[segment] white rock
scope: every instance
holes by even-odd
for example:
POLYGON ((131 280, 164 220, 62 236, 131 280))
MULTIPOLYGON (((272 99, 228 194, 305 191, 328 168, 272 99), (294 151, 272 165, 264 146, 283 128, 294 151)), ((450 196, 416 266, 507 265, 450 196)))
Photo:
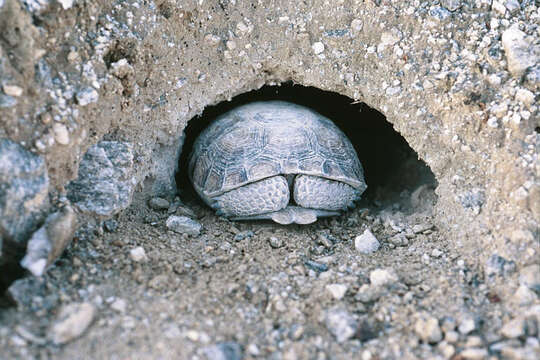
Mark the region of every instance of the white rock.
POLYGON ((509 338, 517 338, 524 335, 525 333, 524 319, 520 317, 519 317, 510 321, 504 325, 501 329, 501 334, 506 337, 509 338))
POLYGON ((312 46, 312 48, 315 54, 317 55, 322 53, 325 49, 325 47, 323 43, 321 42, 315 42, 312 46))
POLYGON ((488 353, 487 349, 481 348, 468 348, 470 349, 466 349, 459 353, 459 355, 462 359, 471 360, 478 360, 487 359, 488 355, 488 353))
POLYGON ((240 34, 244 34, 248 32, 249 30, 248 26, 244 23, 242 22, 238 22, 240 23, 237 23, 236 29, 240 34))
POLYGON ((250 343, 247 347, 247 352, 252 355, 254 356, 258 356, 260 353, 260 351, 257 345, 253 343, 250 343))
POLYGON ((502 81, 500 76, 499 76, 495 74, 492 74, 488 76, 488 81, 491 85, 495 87, 500 86, 502 81))
POLYGON ((68 145, 70 141, 69 136, 69 132, 67 128, 64 124, 60 123, 55 123, 52 127, 53 132, 55 141, 60 144, 63 145, 68 145))
POLYGON ((79 104, 79 105, 84 106, 88 105, 88 104, 97 102, 99 98, 99 95, 95 89, 90 87, 86 87, 77 92, 76 97, 79 104))
POLYGON ((520 285, 517 290, 514 294, 511 299, 511 301, 518 305, 524 306, 528 305, 532 303, 537 299, 537 295, 528 287, 524 285, 520 285))
POLYGON ((442 256, 443 254, 443 252, 442 251, 438 249, 434 249, 432 252, 431 256, 435 258, 438 258, 442 256))
POLYGON ((467 317, 463 319, 462 320, 458 328, 458 330, 461 334, 465 335, 470 333, 471 332, 476 329, 476 324, 475 320, 471 317, 467 317))
POLYGON ((391 285, 399 281, 397 274, 393 268, 388 268, 384 269, 376 269, 370 272, 370 279, 371 285, 376 286, 374 287, 391 285))
POLYGON ((508 107, 506 103, 500 103, 502 104, 497 104, 491 107, 491 113, 495 115, 498 118, 502 118, 507 113, 508 109, 508 107))
POLYGON ((454 331, 447 331, 445 334, 445 341, 449 343, 455 343, 459 340, 459 336, 458 332, 454 331))
POLYGON ((111 64, 111 70, 112 74, 121 79, 133 74, 134 72, 134 68, 128 63, 127 59, 123 58, 111 64))
POLYGON ((336 339, 338 343, 344 342, 354 336, 356 332, 357 328, 357 323, 353 316, 350 313, 343 309, 338 308, 334 308, 327 311, 325 315, 325 324, 327 328, 332 334, 336 339))
POLYGON ((74 303, 66 306, 62 309, 57 319, 51 329, 51 334, 53 342, 58 345, 60 344, 64 344, 82 335, 90 325, 95 317, 96 309, 91 303, 74 303))
POLYGON ((386 46, 391 45, 393 45, 399 41, 399 37, 397 35, 390 31, 385 31, 381 36, 381 43, 386 46))
POLYGON ((326 290, 331 294, 334 299, 339 300, 343 298, 348 288, 346 285, 342 284, 330 284, 326 285, 326 290))
POLYGON ((442 354, 443 354, 444 358, 449 359, 451 359, 454 354, 455 354, 455 350, 454 346, 444 341, 440 343, 439 343, 437 347, 442 354))
POLYGON ((127 306, 127 302, 123 299, 116 299, 111 305, 111 309, 112 309, 120 313, 124 313, 126 310, 127 306))
POLYGON ((492 8, 500 14, 504 16, 506 12, 506 8, 502 2, 500 1, 495 0, 492 4, 492 8))
POLYGON ((512 14, 514 14, 520 10, 521 8, 520 3, 516 0, 506 0, 505 5, 506 9, 512 14))
POLYGON ((430 315, 421 314, 415 323, 414 329, 416 333, 424 342, 431 343, 439 343, 442 339, 442 334, 441 330, 439 326, 438 319, 430 315))
POLYGON ((518 89, 515 96, 516 100, 521 102, 526 106, 529 108, 533 103, 535 98, 534 94, 530 91, 526 89, 522 88, 518 89))
POLYGON ((522 76, 528 67, 535 65, 538 59, 531 47, 530 43, 526 39, 526 34, 520 30, 514 25, 502 33, 502 42, 506 55, 509 70, 512 75, 518 78, 522 76))
POLYGON ((356 33, 361 31, 363 27, 363 23, 361 19, 353 19, 350 26, 353 33, 356 33))
POLYGON ((540 290, 540 264, 534 264, 525 267, 521 269, 519 277, 519 281, 520 285, 523 285, 533 290, 540 290))
POLYGON ((226 43, 226 47, 230 50, 232 50, 236 49, 236 42, 232 40, 228 40, 226 43))
POLYGON ((57 0, 62 6, 64 10, 66 10, 72 7, 74 2, 74 0, 57 0))
POLYGON ((6 95, 17 97, 21 96, 23 92, 23 90, 21 87, 14 85, 3 85, 3 90, 6 95))
POLYGON ((365 254, 369 254, 374 252, 378 250, 380 246, 379 242, 369 229, 366 229, 363 234, 356 237, 354 241, 355 249, 361 253, 365 254))
POLYGON ((141 262, 146 260, 146 255, 145 251, 143 247, 139 246, 130 250, 129 254, 131 259, 136 262, 141 262))
POLYGON ((498 125, 498 121, 496 117, 490 117, 488 120, 487 125, 492 128, 498 128, 499 124, 498 125))

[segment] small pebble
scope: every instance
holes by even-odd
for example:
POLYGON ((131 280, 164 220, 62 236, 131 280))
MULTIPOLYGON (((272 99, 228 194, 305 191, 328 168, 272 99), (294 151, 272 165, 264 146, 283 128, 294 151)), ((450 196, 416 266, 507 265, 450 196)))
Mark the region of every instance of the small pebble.
POLYGON ((363 234, 356 237, 354 243, 355 249, 361 253, 365 254, 369 254, 374 252, 378 250, 380 246, 380 244, 376 237, 372 233, 369 229, 366 229, 363 234))
POLYGON ((139 246, 130 250, 129 254, 131 259, 136 262, 141 262, 146 260, 147 258, 146 253, 143 247, 139 246))
POLYGON ((243 359, 243 352, 241 347, 238 343, 232 342, 225 342, 203 348, 202 352, 206 357, 206 359, 211 360, 239 360, 243 359))
POLYGON ((431 254, 432 257, 438 258, 442 256, 443 254, 443 252, 438 249, 434 249, 431 254))
POLYGON ((454 331, 449 331, 445 333, 445 335, 444 340, 449 343, 455 343, 459 340, 459 336, 458 332, 454 331))
POLYGON ((110 69, 111 67, 111 72, 117 77, 121 79, 125 78, 131 75, 135 72, 134 71, 133 67, 128 63, 127 59, 123 58, 111 64, 110 69))
POLYGON ((414 327, 416 334, 425 342, 433 344, 433 343, 437 343, 442 340, 442 334, 437 318, 429 315, 420 315, 415 324, 414 327))
POLYGON ((90 87, 86 87, 77 92, 76 97, 78 102, 80 106, 85 106, 89 104, 94 103, 98 101, 99 96, 98 92, 94 89, 90 87))
POLYGON ((439 350, 443 355, 446 359, 451 359, 452 357, 455 353, 455 347, 452 345, 448 343, 443 341, 444 342, 439 343, 437 347, 438 347, 439 350))
POLYGON ((276 249, 279 248, 283 247, 284 243, 281 239, 281 238, 276 237, 272 236, 273 237, 270 237, 268 241, 271 247, 276 249))
POLYGON ((471 317, 467 317, 462 320, 458 328, 458 330, 461 334, 466 335, 475 330, 476 328, 476 324, 475 320, 471 317))
POLYGON ((56 142, 62 145, 68 145, 70 141, 69 137, 69 133, 67 127, 63 124, 59 123, 55 123, 52 127, 54 138, 56 142))
POLYGON ((468 360, 479 360, 486 359, 488 355, 488 353, 487 349, 481 348, 471 348, 463 350, 459 354, 460 358, 468 360))
POLYGON ((109 232, 112 233, 118 230, 118 223, 116 220, 112 219, 109 219, 105 221, 103 225, 104 225, 104 229, 109 232))
POLYGON ((389 239, 388 241, 392 244, 396 246, 406 246, 409 244, 409 240, 407 238, 404 234, 397 234, 389 239))
POLYGON ((312 46, 313 52, 317 55, 322 53, 323 51, 324 53, 325 48, 324 44, 321 42, 315 42, 312 46))
POLYGON ((330 284, 326 285, 326 290, 331 294, 333 298, 337 300, 341 300, 345 295, 346 292, 348 288, 347 285, 341 284, 330 284))
POLYGON ((526 39, 526 34, 520 30, 516 24, 503 32, 502 37, 502 43, 506 56, 508 69, 513 76, 517 78, 522 76, 525 73, 526 69, 536 64, 536 57, 532 52, 532 47, 526 39))
POLYGON ((91 324, 96 314, 96 308, 90 303, 72 303, 62 308, 57 319, 51 328, 52 341, 58 345, 67 343, 81 336, 91 324))
POLYGON ((361 31, 363 27, 363 23, 361 19, 355 19, 351 22, 350 26, 353 33, 356 33, 361 31))
POLYGON ((111 305, 111 309, 112 309, 120 313, 125 313, 127 306, 127 302, 123 299, 116 299, 111 305))
POLYGON ((528 287, 524 285, 520 285, 510 300, 514 303, 521 306, 526 306, 531 304, 536 301, 538 297, 534 291, 533 291, 528 287))
POLYGON ((170 205, 169 201, 166 200, 166 199, 159 197, 154 197, 150 199, 149 199, 148 203, 149 207, 155 210, 161 210, 168 209, 170 205))
POLYGON ((386 286, 391 285, 399 281, 397 274, 394 269, 390 268, 384 269, 376 269, 370 272, 370 281, 372 285, 376 287, 381 286, 386 286))
POLYGON ((247 351, 250 355, 254 356, 258 356, 260 354, 260 350, 259 348, 256 344, 252 343, 247 346, 247 351))
POLYGON ((481 337, 479 336, 468 336, 465 344, 464 345, 465 348, 470 348, 479 347, 483 345, 483 341, 481 337))
POLYGON ((17 97, 21 96, 23 92, 23 90, 21 87, 14 85, 3 85, 3 90, 6 95, 17 97))
POLYGON ((540 293, 540 264, 534 264, 525 267, 520 270, 519 277, 519 284, 525 286, 534 291, 540 293))
POLYGON ((535 95, 530 91, 529 90, 520 88, 521 89, 518 89, 515 96, 516 100, 522 102, 526 107, 530 108, 533 103, 534 103, 535 95))
POLYGON ((306 267, 317 272, 326 272, 328 269, 328 265, 323 263, 321 263, 311 260, 306 260, 304 263, 306 267))
POLYGON ((167 219, 166 224, 167 228, 171 230, 180 234, 185 234, 195 236, 199 235, 203 226, 200 223, 185 216, 178 216, 172 215, 167 219))
POLYGON ((334 308, 329 310, 325 314, 325 324, 327 328, 330 332, 336 339, 338 343, 342 343, 346 341, 354 336, 358 327, 357 322, 353 316, 346 310, 341 308, 334 308))

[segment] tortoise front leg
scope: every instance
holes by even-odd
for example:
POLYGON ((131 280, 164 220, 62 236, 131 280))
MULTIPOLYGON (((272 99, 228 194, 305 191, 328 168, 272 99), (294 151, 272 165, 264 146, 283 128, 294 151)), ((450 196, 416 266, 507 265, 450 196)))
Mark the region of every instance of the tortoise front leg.
POLYGON ((248 184, 227 192, 215 198, 216 202, 211 206, 217 210, 217 214, 227 217, 248 217, 265 213, 274 212, 285 208, 289 202, 290 196, 287 180, 282 176, 274 176, 257 182, 248 184))
POLYGON ((297 205, 308 208, 335 211, 344 210, 354 206, 354 201, 360 198, 360 192, 351 186, 342 182, 327 179, 310 175, 299 175, 295 177, 294 190, 294 199, 297 205))

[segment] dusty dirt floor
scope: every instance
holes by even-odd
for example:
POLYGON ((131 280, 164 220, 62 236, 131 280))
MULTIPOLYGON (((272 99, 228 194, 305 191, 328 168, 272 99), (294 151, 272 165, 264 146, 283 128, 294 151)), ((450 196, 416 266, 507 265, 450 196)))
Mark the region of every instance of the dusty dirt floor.
MULTIPOLYGON (((505 340, 497 332, 510 315, 504 304, 516 297, 500 276, 485 280, 482 269, 469 268, 469 259, 458 256, 449 239, 441 234, 430 220, 436 198, 432 185, 423 185, 416 191, 404 190, 398 195, 381 189, 375 198, 367 198, 355 209, 337 218, 323 219, 309 226, 281 226, 267 222, 231 222, 218 217, 187 193, 185 202, 160 211, 149 209, 144 193, 138 193, 132 206, 112 221, 102 224, 86 223, 79 231, 75 243, 44 277, 19 280, 12 290, 20 306, 0 312, 0 343, 2 358, 109 359, 244 359, 259 358, 284 359, 381 359, 424 358, 479 359, 501 356, 501 351, 521 352, 527 356, 509 358, 535 358, 539 349, 536 333, 524 334, 517 339, 505 340), (164 222, 171 213, 188 214, 192 211, 204 228, 199 236, 180 235, 167 229, 164 222), (365 255, 355 249, 354 238, 368 228, 382 244, 377 251, 365 255), (60 304, 75 306, 67 334, 58 329, 60 304), (80 338, 71 333, 79 324, 86 330, 80 338), (131 251, 141 246, 145 252, 131 251)), ((534 314, 530 315, 528 332, 534 332, 534 314)))

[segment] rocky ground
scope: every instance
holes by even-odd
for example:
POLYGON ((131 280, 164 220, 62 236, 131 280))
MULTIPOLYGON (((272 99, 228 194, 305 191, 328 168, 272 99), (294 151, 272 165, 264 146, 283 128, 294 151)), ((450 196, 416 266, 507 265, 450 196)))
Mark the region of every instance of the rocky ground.
POLYGON ((449 238, 441 233, 432 221, 435 196, 432 187, 423 186, 419 191, 401 193, 399 198, 378 207, 366 199, 357 209, 337 218, 321 220, 309 226, 280 226, 265 222, 231 222, 219 217, 193 199, 183 203, 137 195, 134 204, 116 218, 100 223, 86 223, 77 233, 74 244, 44 277, 19 280, 9 290, 19 306, 0 312, 0 343, 3 358, 108 359, 241 359, 261 358, 282 359, 406 359, 421 358, 460 359, 537 359, 540 354, 538 326, 540 322, 540 269, 536 264, 517 271, 515 264, 498 257, 491 258, 485 269, 472 267, 470 259, 459 255, 449 238), (171 225, 169 218, 186 219, 183 225, 171 225))

